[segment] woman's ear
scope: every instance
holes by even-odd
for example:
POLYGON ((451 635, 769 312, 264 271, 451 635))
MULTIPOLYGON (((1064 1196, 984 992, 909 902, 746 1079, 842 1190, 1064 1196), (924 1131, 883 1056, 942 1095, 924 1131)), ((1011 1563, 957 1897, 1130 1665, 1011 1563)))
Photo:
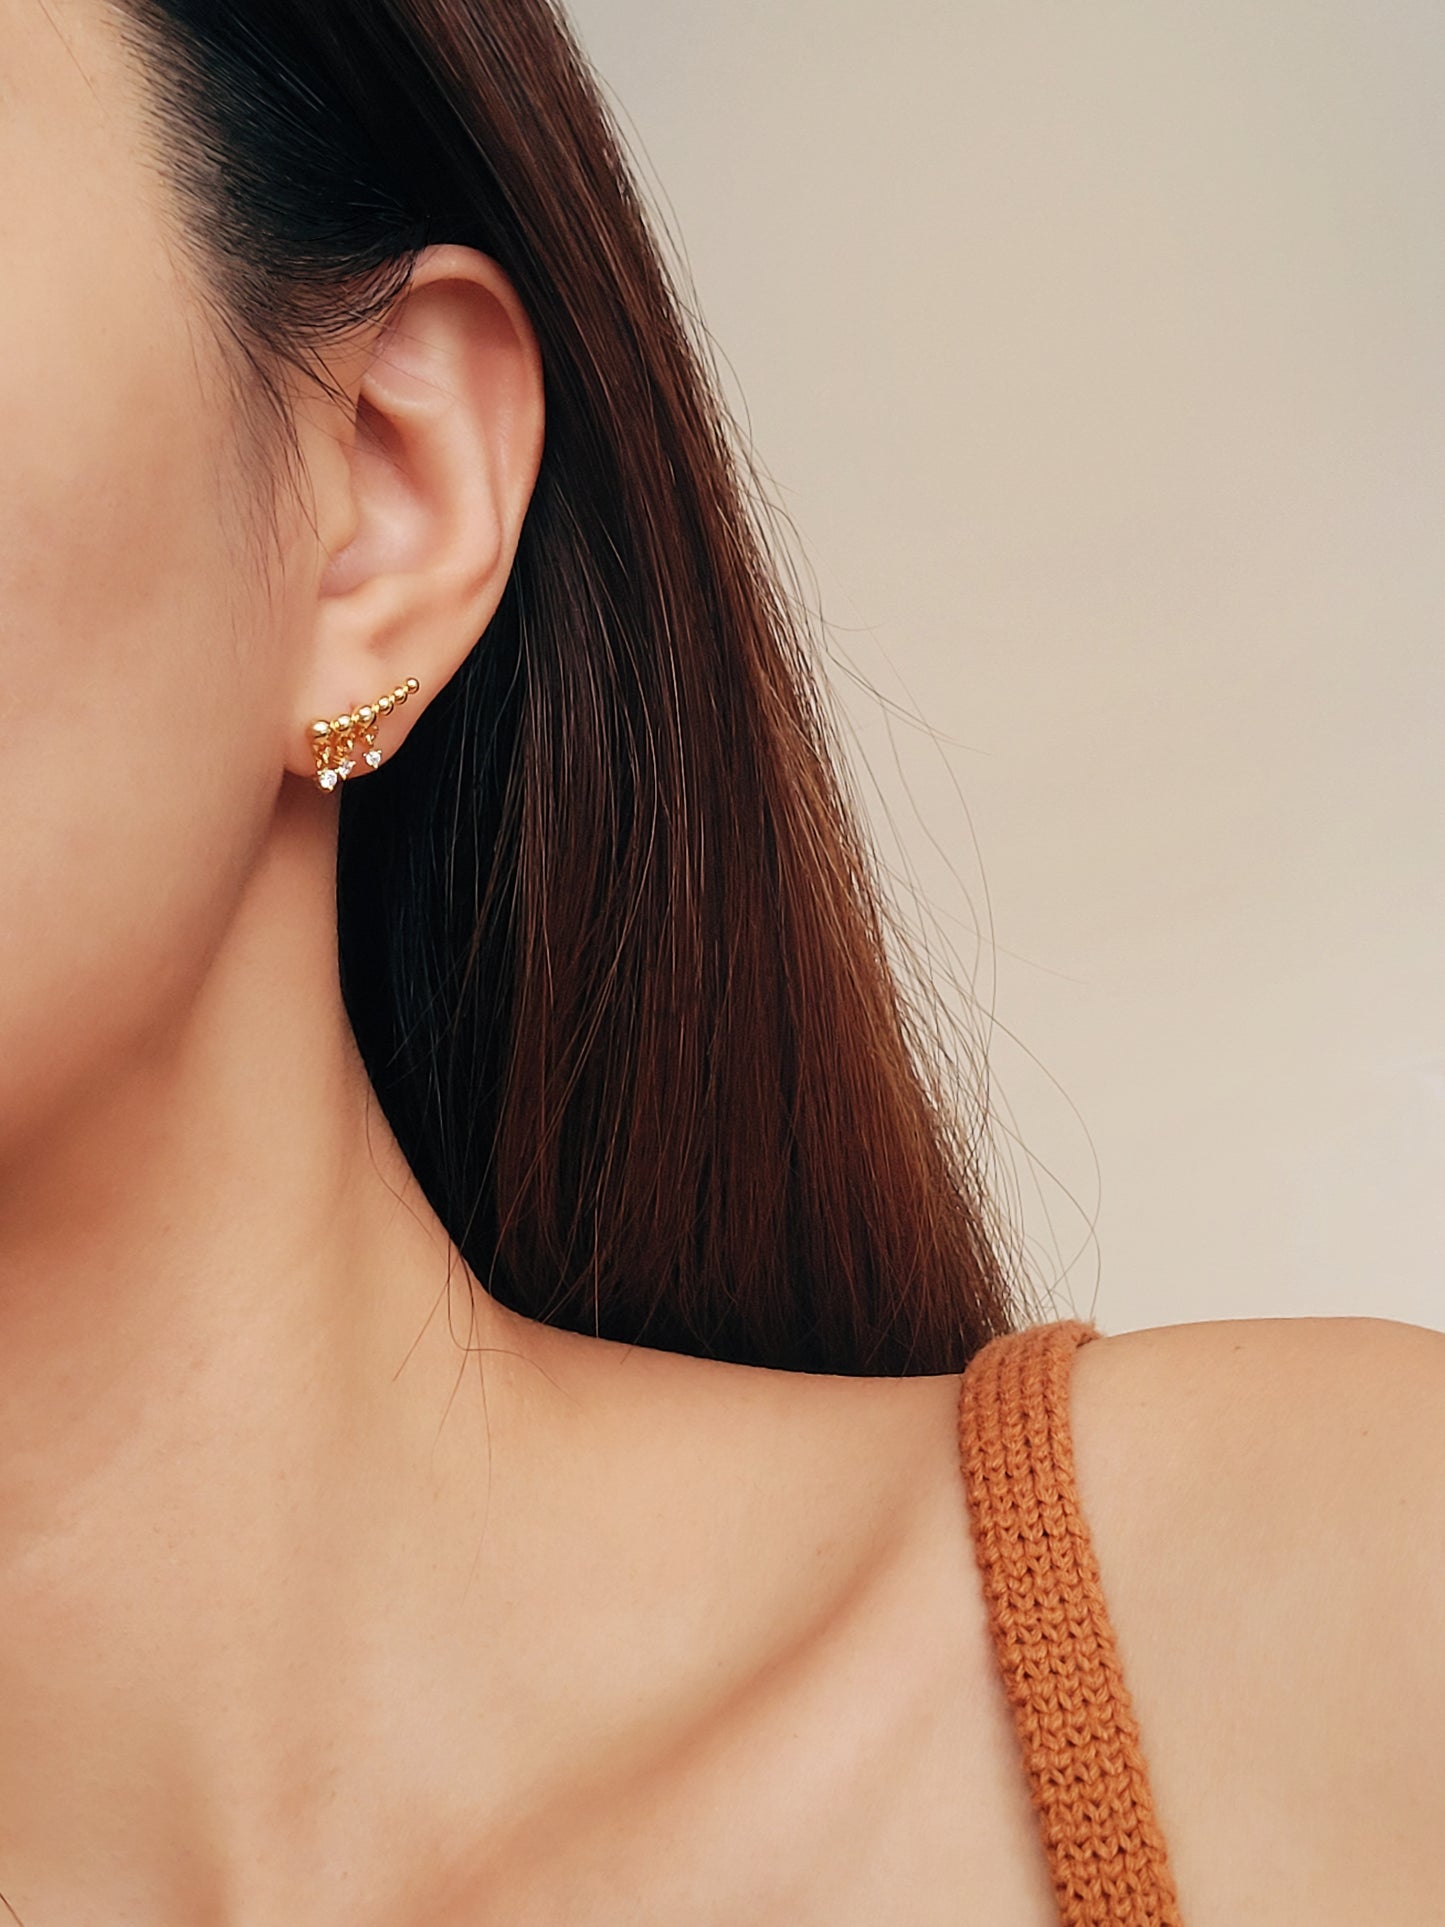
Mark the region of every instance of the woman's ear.
POLYGON ((337 716, 415 676, 420 692, 385 718, 378 745, 388 756, 398 748, 416 714, 454 674, 492 618, 505 588, 541 460, 545 408, 541 354, 523 305, 499 265, 474 249, 449 244, 426 249, 387 320, 334 376, 350 405, 341 424, 330 402, 326 427, 308 443, 314 529, 321 542, 314 602, 308 609, 312 645, 299 684, 288 770, 314 775, 307 734, 312 720, 337 716))

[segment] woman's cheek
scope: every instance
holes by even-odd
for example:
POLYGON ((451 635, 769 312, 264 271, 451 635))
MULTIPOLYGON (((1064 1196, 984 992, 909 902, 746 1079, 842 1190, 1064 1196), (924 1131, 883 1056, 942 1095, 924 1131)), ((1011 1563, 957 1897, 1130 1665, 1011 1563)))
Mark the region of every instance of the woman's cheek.
POLYGON ((91 1081, 120 1074, 125 1051, 175 1012, 195 985, 242 885, 266 799, 265 655, 277 642, 251 625, 265 620, 229 529, 236 523, 215 441, 222 416, 196 385, 192 361, 174 338, 176 316, 120 307, 87 353, 70 328, 47 375, 37 353, 0 358, 0 636, 0 1151, 91 1081))

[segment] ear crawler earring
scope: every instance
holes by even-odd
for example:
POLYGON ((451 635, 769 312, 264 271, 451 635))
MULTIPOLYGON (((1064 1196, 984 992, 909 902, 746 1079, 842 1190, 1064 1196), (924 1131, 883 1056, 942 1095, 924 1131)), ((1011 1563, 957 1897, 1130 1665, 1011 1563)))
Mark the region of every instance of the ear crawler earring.
POLYGON ((311 724, 309 736, 316 762, 316 781, 323 790, 332 791, 356 769, 358 754, 368 768, 375 770, 382 762, 382 752, 376 745, 376 734, 382 720, 420 688, 416 677, 410 677, 371 703, 353 707, 352 711, 329 720, 319 719, 311 724))

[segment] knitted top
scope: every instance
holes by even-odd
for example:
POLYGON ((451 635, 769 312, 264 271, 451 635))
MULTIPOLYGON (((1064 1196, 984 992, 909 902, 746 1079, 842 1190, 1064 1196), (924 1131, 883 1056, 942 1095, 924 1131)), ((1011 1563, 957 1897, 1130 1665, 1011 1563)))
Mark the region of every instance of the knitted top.
POLYGON ((962 1376, 958 1416, 960 1451, 973 1541, 982 1578, 991 1632, 1016 1727, 1063 1927, 1182 1927, 1165 1843, 1154 1810, 1140 1739, 1075 1482, 1068 1399, 1071 1363, 1079 1347, 1102 1335, 1090 1322, 1064 1319, 996 1337, 977 1353, 962 1376))

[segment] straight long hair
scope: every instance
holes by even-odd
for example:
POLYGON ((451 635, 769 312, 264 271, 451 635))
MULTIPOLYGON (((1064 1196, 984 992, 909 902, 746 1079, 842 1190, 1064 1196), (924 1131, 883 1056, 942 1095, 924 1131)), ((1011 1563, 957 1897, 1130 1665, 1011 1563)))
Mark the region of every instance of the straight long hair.
POLYGON ((475 1278, 502 1302, 532 1317, 610 1338, 778 1368, 887 1375, 961 1370, 982 1343, 1019 1322, 1019 1289, 1000 1256, 1005 1229, 984 1182, 987 1119, 983 1090, 963 1089, 889 960, 893 929, 811 665, 811 631, 778 557, 757 483, 651 227, 599 88, 559 11, 546 0, 112 0, 146 74, 150 125, 244 402, 272 426, 285 425, 284 370, 321 370, 325 345, 394 302, 420 249, 437 241, 475 246, 503 267, 527 308, 543 355, 547 432, 540 471, 502 604, 463 666, 417 718, 403 754, 342 793, 337 887, 341 986, 370 1079, 412 1169, 475 1278))

